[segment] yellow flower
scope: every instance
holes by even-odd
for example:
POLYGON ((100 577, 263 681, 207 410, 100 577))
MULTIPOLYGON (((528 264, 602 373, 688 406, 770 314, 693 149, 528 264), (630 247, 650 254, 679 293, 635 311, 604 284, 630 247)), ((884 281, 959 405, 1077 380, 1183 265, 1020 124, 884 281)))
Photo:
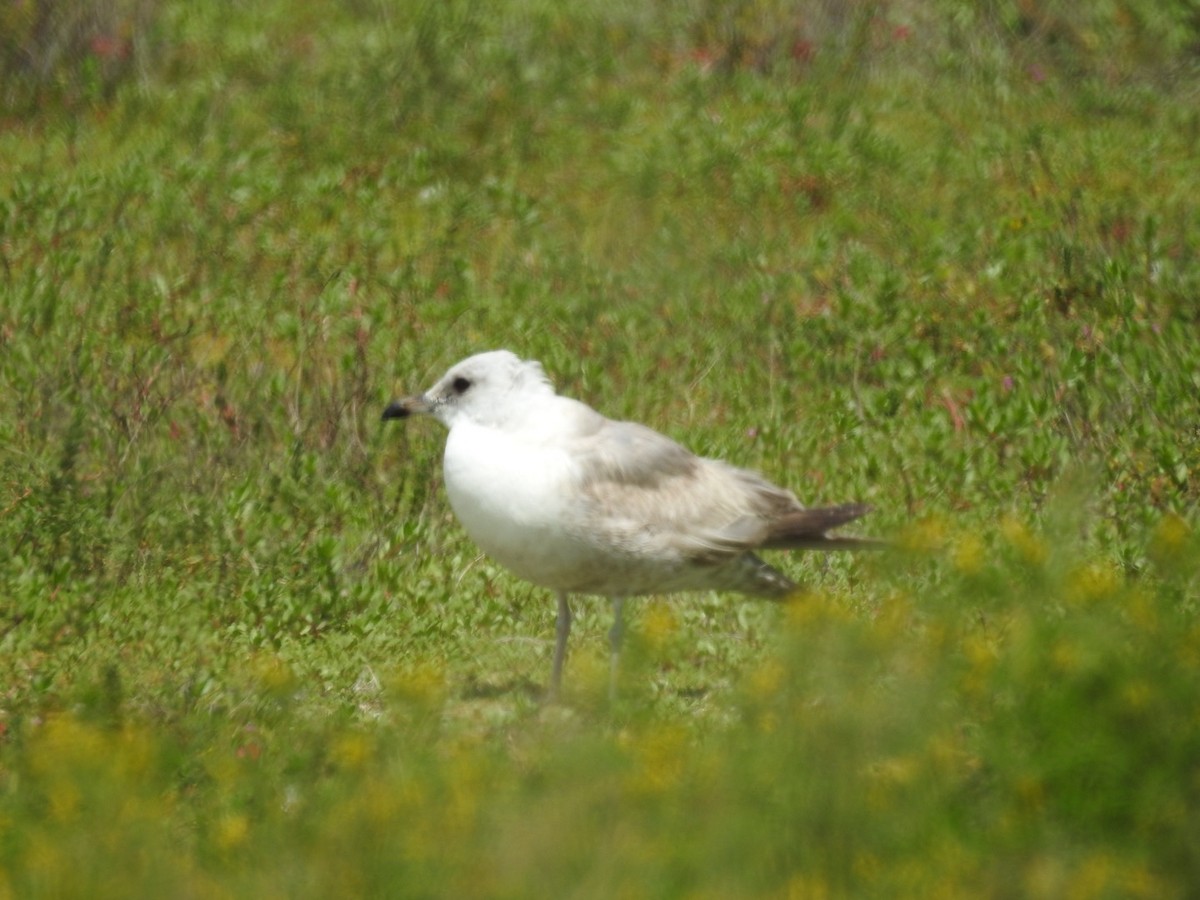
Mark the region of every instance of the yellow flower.
POLYGON ((598 643, 582 648, 571 656, 574 676, 572 680, 573 687, 583 695, 599 696, 608 690, 611 671, 610 662, 607 656, 601 656, 598 650, 598 643))
POLYGON ((145 773, 149 768, 153 759, 155 748, 154 741, 148 729, 128 726, 119 734, 118 753, 116 762, 122 775, 137 778, 145 773))
POLYGON ((218 821, 215 833, 215 841, 219 849, 223 851, 230 851, 245 843, 249 833, 249 822, 246 816, 241 814, 228 814, 218 821))
POLYGON ((49 791, 49 801, 51 817, 58 822, 68 822, 74 820, 78 814, 81 798, 79 787, 74 781, 59 778, 54 781, 49 791))
POLYGON ((929 740, 927 746, 928 757, 934 770, 941 773, 962 776, 975 772, 981 767, 981 760, 963 748, 961 736, 954 732, 934 734, 929 740))
POLYGON ((1180 661, 1185 667, 1196 670, 1200 670, 1200 625, 1188 629, 1177 642, 1177 655, 1180 661))
POLYGON ((1044 541, 1033 535, 1031 531, 1021 522, 1014 517, 1008 516, 1003 519, 1000 525, 1001 534, 1009 544, 1015 549, 1025 562, 1039 566, 1045 563, 1048 555, 1047 547, 1044 541))
POLYGON ((1108 896, 1116 886, 1116 867, 1113 859, 1101 854, 1097 854, 1085 860, 1068 882, 1065 896, 1074 900, 1087 900, 1108 896))
POLYGON ((661 650, 669 639, 678 631, 678 621, 672 609, 664 603, 650 606, 643 617, 642 628, 647 641, 654 650, 661 650))
POLYGON ((760 733, 768 735, 775 733, 778 729, 780 721, 779 715, 773 711, 768 711, 758 717, 757 724, 760 733))
POLYGON ((850 617, 848 613, 826 594, 802 590, 798 590, 788 597, 786 603, 787 624, 795 631, 802 632, 813 625, 847 621, 850 617))
POLYGON ((885 872, 884 865, 876 855, 866 851, 862 851, 856 854, 852 863, 854 872, 857 876, 868 882, 878 881, 885 872))
POLYGON ((1070 674, 1076 672, 1082 664, 1081 654, 1078 646, 1068 640, 1064 639, 1057 642, 1051 650, 1051 659, 1054 665, 1064 674, 1070 674))
POLYGON ((1110 565, 1103 563, 1090 563, 1077 568, 1069 575, 1066 586, 1066 599, 1076 605, 1084 605, 1114 595, 1119 587, 1120 581, 1115 569, 1110 565))
POLYGON ((1134 712, 1144 711, 1150 704, 1153 698, 1153 690, 1149 683, 1143 679, 1136 679, 1123 686, 1121 693, 1121 697, 1127 707, 1134 712))
POLYGON ((268 654, 261 654, 254 657, 251 662, 251 671, 255 679, 262 688, 269 693, 276 694, 284 694, 291 690, 295 683, 295 676, 289 665, 277 656, 268 654))
POLYGON ((57 714, 49 717, 42 728, 39 751, 31 755, 36 770, 46 774, 58 768, 71 768, 78 764, 93 765, 106 757, 104 734, 97 729, 89 726, 66 714, 57 714))
POLYGON ((754 699, 761 701, 769 699, 778 691, 784 680, 785 670, 782 664, 776 659, 769 659, 751 673, 748 685, 750 693, 754 699))
POLYGON ((660 727, 642 733, 632 745, 634 768, 629 784, 636 792, 657 794, 666 792, 677 784, 684 772, 684 762, 687 757, 686 734, 680 727, 660 727))
POLYGON ((1045 788, 1040 779, 1029 775, 1016 778, 1015 788, 1017 797, 1026 811, 1037 811, 1041 809, 1045 800, 1045 788))
POLYGON ((981 635, 974 634, 967 637, 962 644, 962 650, 969 667, 963 677, 963 689, 975 697, 983 694, 987 691, 989 677, 994 668, 999 655, 997 648, 994 642, 981 635))
POLYGON ((373 749, 369 740, 362 734, 352 733, 341 736, 332 747, 331 754, 332 759, 339 768, 355 772, 360 771, 365 767, 371 756, 373 749))
POLYGON ((1148 553, 1153 560, 1160 564, 1176 562, 1181 559, 1191 538, 1191 529, 1186 521, 1176 513, 1169 513, 1158 523, 1151 536, 1148 553))
POLYGON ((455 834, 464 834, 475 825, 478 819, 481 801, 488 778, 488 770, 482 757, 471 747, 463 746, 452 756, 448 768, 451 790, 443 812, 445 825, 455 834))
POLYGON ((896 756, 880 761, 872 766, 871 773, 879 781, 893 785, 902 786, 914 781, 919 770, 919 762, 912 756, 896 756))
POLYGON ((190 349, 193 362, 201 366, 214 366, 226 356, 232 343, 232 339, 229 335, 209 334, 203 334, 192 338, 190 349))
POLYGON ((1154 595, 1142 588, 1137 588, 1130 592, 1127 609, 1130 622, 1146 633, 1157 633, 1159 626, 1158 610, 1154 595))
POLYGON ((403 700, 418 706, 435 707, 441 703, 445 690, 445 680, 444 673, 434 665, 425 663, 414 666, 388 680, 389 689, 403 700))
POLYGON ((898 543, 901 548, 908 551, 918 553, 930 553, 941 549, 947 543, 948 527, 944 519, 936 516, 928 516, 913 523, 901 533, 898 543))
POLYGON ((24 854, 24 862, 27 869, 37 880, 47 884, 56 884, 70 865, 64 854, 66 848, 64 842, 57 842, 43 833, 33 835, 24 854))
POLYGON ((819 876, 800 874, 795 874, 789 881, 787 887, 787 894, 788 900, 828 900, 832 895, 831 891, 827 882, 819 876))
POLYGON ((968 534, 963 536, 956 542, 952 556, 952 562, 956 569, 967 575, 976 575, 982 570, 985 558, 985 549, 983 541, 976 534, 968 534))
POLYGON ((1138 864, 1126 865, 1121 874, 1121 883, 1123 890, 1127 892, 1129 896, 1140 898, 1156 898, 1168 895, 1167 885, 1163 884, 1160 880, 1143 865, 1138 864))
POLYGON ((396 783, 373 779, 364 783, 360 794, 364 797, 362 811, 367 820, 375 827, 383 827, 395 822, 407 806, 410 810, 419 806, 419 800, 413 802, 414 792, 410 789, 397 789, 396 783))
POLYGON ((997 658, 998 654, 994 643, 983 636, 978 634, 972 634, 966 638, 963 644, 963 651, 968 661, 973 667, 987 671, 991 669, 997 658))

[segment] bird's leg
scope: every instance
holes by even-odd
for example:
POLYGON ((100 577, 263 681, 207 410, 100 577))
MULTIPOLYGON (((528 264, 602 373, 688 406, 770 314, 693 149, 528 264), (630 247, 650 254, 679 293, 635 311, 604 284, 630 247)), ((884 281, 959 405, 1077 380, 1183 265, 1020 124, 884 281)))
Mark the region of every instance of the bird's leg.
POLYGON ((550 693, 552 697, 557 697, 561 682, 562 670, 566 652, 566 648, 571 626, 572 616, 567 593, 559 592, 557 597, 558 603, 558 609, 556 627, 556 644, 553 662, 552 677, 550 693))
POLYGON ((623 610, 625 598, 621 596, 611 598, 613 613, 613 624, 609 633, 611 653, 610 664, 610 700, 615 701, 617 693, 617 688, 619 669, 619 661, 624 632, 623 610))

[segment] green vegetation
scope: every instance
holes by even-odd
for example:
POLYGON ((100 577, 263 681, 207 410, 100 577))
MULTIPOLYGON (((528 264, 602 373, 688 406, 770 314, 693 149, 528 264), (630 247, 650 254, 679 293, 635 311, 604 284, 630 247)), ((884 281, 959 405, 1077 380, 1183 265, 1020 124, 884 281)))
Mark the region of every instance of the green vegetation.
POLYGON ((25 0, 0 9, 0 851, 0 897, 393 896, 1186 897, 1200 884, 1200 539, 1199 25, 1192 2, 958 4, 935 2, 498 2, 203 3, 90 1, 73 17, 62 4, 25 0), (897 541, 897 551, 868 558, 773 558, 812 589, 783 607, 707 595, 633 603, 620 701, 607 702, 606 604, 581 602, 561 706, 541 702, 553 641, 553 599, 483 560, 453 522, 438 481, 442 434, 432 422, 383 428, 378 415, 391 395, 430 384, 452 361, 497 346, 542 360, 560 387, 615 416, 645 420, 701 452, 756 467, 813 503, 865 500, 877 507, 864 528, 897 541))

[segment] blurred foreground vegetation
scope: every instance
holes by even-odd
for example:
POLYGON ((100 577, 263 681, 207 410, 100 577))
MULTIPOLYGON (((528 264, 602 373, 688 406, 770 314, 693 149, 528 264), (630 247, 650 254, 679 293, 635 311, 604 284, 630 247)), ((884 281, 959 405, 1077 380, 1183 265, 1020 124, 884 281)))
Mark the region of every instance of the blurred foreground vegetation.
POLYGON ((0 897, 439 895, 1186 897, 1199 882, 1200 736, 1197 506, 1200 501, 1200 147, 1200 20, 1192 3, 848 3, 323 3, 19 2, 0 11, 0 548, 0 897), (866 559, 776 559, 811 589, 784 607, 706 595, 635 604, 620 701, 607 703, 606 605, 582 603, 561 705, 541 701, 554 631, 551 599, 481 559, 450 517, 439 483, 441 435, 431 423, 383 429, 378 414, 394 392, 424 387, 465 354, 503 345, 543 363, 562 389, 614 415, 649 422, 701 452, 758 468, 812 502, 870 501, 869 530, 895 539, 897 551, 866 559))

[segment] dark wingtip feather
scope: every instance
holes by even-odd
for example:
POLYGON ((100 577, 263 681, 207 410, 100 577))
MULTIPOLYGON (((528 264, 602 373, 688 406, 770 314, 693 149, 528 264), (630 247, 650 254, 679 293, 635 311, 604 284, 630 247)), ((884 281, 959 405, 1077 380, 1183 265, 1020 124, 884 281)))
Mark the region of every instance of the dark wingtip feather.
POLYGON ((827 532, 864 516, 871 510, 870 505, 863 503, 849 503, 835 506, 807 509, 789 514, 772 523, 766 540, 762 544, 763 548, 836 550, 879 549, 885 547, 887 543, 871 539, 827 535, 827 532))

